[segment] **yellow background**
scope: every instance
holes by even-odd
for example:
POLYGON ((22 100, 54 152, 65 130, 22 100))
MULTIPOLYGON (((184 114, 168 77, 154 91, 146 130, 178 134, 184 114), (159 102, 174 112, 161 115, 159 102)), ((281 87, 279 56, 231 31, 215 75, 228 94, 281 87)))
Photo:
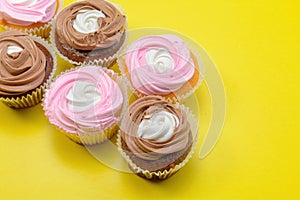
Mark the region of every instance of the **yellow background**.
MULTIPOLYGON (((227 96, 227 111, 225 125, 220 140, 209 156, 202 160, 198 158, 200 146, 189 163, 170 179, 159 183, 150 182, 132 174, 117 172, 103 165, 91 156, 84 148, 70 141, 50 126, 44 116, 40 105, 33 108, 17 111, 0 104, 0 199, 104 199, 108 198, 123 199, 255 199, 299 199, 300 135, 299 108, 300 94, 299 90, 300 54, 300 26, 299 1, 285 0, 254 0, 250 1, 232 0, 203 0, 199 1, 169 0, 134 1, 126 0, 117 0, 127 13, 130 29, 153 26, 173 29, 191 37, 204 47, 217 66, 223 78, 227 96)), ((205 83, 197 92, 203 117, 203 133, 208 128, 204 126, 209 123, 209 100, 205 83)), ((64 6, 72 1, 65 0, 64 6)), ((66 65, 61 60, 60 65, 66 65)))

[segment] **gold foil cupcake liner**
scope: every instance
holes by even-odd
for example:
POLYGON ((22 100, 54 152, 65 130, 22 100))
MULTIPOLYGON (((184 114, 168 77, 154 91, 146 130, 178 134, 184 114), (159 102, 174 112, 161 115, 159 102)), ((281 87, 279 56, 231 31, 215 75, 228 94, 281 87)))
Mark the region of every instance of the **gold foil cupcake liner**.
MULTIPOLYGON (((48 22, 35 27, 29 28, 25 26, 25 27, 15 25, 11 25, 7 24, 7 25, 0 24, 0 27, 6 30, 18 30, 24 32, 28 34, 37 36, 41 37, 45 39, 47 39, 50 35, 52 23, 52 19, 48 22)), ((55 15, 53 18, 57 15, 61 9, 63 5, 63 0, 57 0, 58 4, 59 4, 55 15)))
MULTIPOLYGON (((101 59, 97 59, 90 61, 78 62, 71 59, 61 53, 58 49, 56 45, 55 38, 56 29, 55 24, 57 16, 57 14, 53 20, 52 19, 51 25, 51 29, 49 37, 53 48, 60 57, 66 61, 76 66, 89 65, 93 65, 100 66, 104 68, 108 68, 110 67, 116 62, 118 57, 119 57, 121 52, 123 52, 128 40, 128 24, 127 19, 124 30, 125 38, 122 45, 116 53, 108 57, 101 59)), ((125 12, 121 6, 115 3, 106 0, 106 1, 111 3, 125 16, 125 12)), ((71 50, 79 53, 78 51, 71 47, 67 47, 71 50)))
POLYGON ((51 72, 49 76, 46 81, 37 88, 34 90, 29 94, 23 96, 21 95, 18 97, 0 97, 0 101, 7 105, 8 106, 14 108, 26 108, 34 106, 40 103, 42 100, 45 90, 46 86, 50 83, 54 76, 56 70, 57 62, 56 56, 50 45, 43 39, 37 36, 31 35, 30 36, 31 38, 45 47, 52 57, 53 59, 53 67, 51 72))
MULTIPOLYGON (((205 69, 200 56, 196 51, 191 48, 189 48, 191 55, 192 56, 194 61, 196 61, 195 66, 195 71, 193 77, 184 84, 179 90, 172 93, 166 95, 154 94, 152 95, 156 95, 161 96, 168 100, 168 101, 173 103, 180 102, 187 98, 195 92, 199 87, 204 79, 204 77, 205 69), (189 83, 191 82, 189 81, 193 81, 193 85, 189 83), (191 80, 193 79, 198 79, 196 80, 191 80)), ((140 92, 134 87, 131 81, 130 74, 127 67, 125 60, 126 52, 123 52, 123 55, 118 58, 117 62, 122 75, 123 74, 129 87, 132 92, 140 98, 140 97, 147 96, 147 95, 140 92)))
MULTIPOLYGON (((118 85, 121 90, 123 97, 123 103, 121 111, 120 109, 119 121, 117 122, 113 125, 105 130, 98 133, 89 133, 88 130, 84 133, 81 134, 77 133, 71 133, 66 130, 61 126, 57 124, 52 124, 48 118, 48 121, 54 126, 73 141, 79 144, 88 145, 93 145, 102 143, 113 137, 117 132, 118 131, 119 123, 125 113, 128 103, 128 98, 127 85, 123 77, 118 75, 118 74, 109 69, 105 69, 99 68, 102 70, 112 78, 118 85)), ((51 87, 51 83, 56 81, 59 77, 70 72, 78 70, 83 67, 89 65, 81 65, 83 66, 78 66, 74 68, 69 69, 61 73, 54 79, 46 85, 44 94, 43 95, 42 106, 45 113, 46 111, 44 103, 47 93, 47 89, 48 91, 51 87)))
POLYGON ((185 166, 192 156, 196 148, 198 141, 198 123, 194 115, 189 108, 181 104, 177 103, 176 102, 175 107, 182 109, 187 115, 187 120, 189 121, 192 132, 193 138, 192 146, 189 152, 183 161, 171 168, 167 170, 162 171, 152 172, 146 169, 143 169, 136 165, 130 158, 122 148, 122 140, 121 135, 119 129, 117 136, 117 146, 118 150, 122 156, 126 161, 133 172, 137 174, 142 174, 143 177, 147 179, 152 180, 156 179, 163 180, 168 178, 174 174, 180 169, 184 166, 185 166))

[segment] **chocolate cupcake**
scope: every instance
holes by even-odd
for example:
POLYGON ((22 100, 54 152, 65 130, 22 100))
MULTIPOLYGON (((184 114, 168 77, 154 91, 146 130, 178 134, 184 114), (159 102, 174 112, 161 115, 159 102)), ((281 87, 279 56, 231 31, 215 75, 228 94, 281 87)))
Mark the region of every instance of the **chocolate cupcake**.
POLYGON ((163 98, 158 96, 146 96, 139 99, 129 106, 122 120, 120 134, 118 140, 119 150, 127 161, 132 171, 145 178, 154 180, 159 179, 165 179, 173 174, 186 163, 190 156, 191 156, 194 136, 190 127, 190 123, 187 111, 185 107, 171 104, 163 98))
POLYGON ((46 84, 52 79, 56 68, 56 57, 51 51, 51 47, 45 41, 40 38, 28 35, 28 34, 13 30, 0 33, 0 50, 1 48, 0 57, 0 100, 10 106, 16 108, 24 108, 36 105, 41 101, 46 84))
POLYGON ((52 43, 55 44, 58 53, 64 58, 73 64, 79 65, 83 63, 98 64, 105 67, 111 65, 116 59, 117 54, 122 46, 125 40, 126 17, 116 8, 116 6, 109 2, 101 0, 87 0, 85 1, 81 1, 71 4, 60 12, 54 22, 51 37, 52 43))

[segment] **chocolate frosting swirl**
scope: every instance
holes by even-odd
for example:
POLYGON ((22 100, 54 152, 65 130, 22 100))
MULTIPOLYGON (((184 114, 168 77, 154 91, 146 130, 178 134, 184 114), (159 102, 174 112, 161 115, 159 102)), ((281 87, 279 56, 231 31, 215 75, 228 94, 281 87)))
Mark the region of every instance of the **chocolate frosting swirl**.
POLYGON ((27 92, 38 87, 43 82, 45 75, 46 60, 45 56, 41 50, 37 47, 34 40, 28 35, 19 31, 8 31, 0 33, 0 96, 10 96, 19 95, 27 92), (22 50, 18 52, 9 53, 8 49, 10 46, 17 47, 22 50))
POLYGON ((161 97, 157 96, 146 96, 139 99, 129 106, 122 121, 121 126, 121 136, 123 140, 125 140, 127 146, 129 150, 139 157, 146 160, 156 160, 164 156, 184 149, 188 144, 190 133, 190 125, 187 119, 186 113, 180 109, 176 108, 161 97), (161 111, 165 111, 171 113, 177 117, 179 122, 177 127, 174 129, 172 137, 165 141, 159 141, 155 139, 145 139, 137 136, 138 127, 143 120, 161 111))
POLYGON ((125 16, 120 13, 112 4, 106 1, 100 0, 87 0, 71 4, 60 12, 56 20, 56 33, 62 44, 65 44, 77 50, 90 50, 102 48, 107 48, 112 46, 120 40, 125 30, 125 24, 126 20, 125 16), (77 31, 73 28, 73 23, 80 11, 88 11, 91 10, 99 10, 103 12, 105 16, 104 18, 99 17, 98 20, 99 29, 94 32, 85 34, 77 31))

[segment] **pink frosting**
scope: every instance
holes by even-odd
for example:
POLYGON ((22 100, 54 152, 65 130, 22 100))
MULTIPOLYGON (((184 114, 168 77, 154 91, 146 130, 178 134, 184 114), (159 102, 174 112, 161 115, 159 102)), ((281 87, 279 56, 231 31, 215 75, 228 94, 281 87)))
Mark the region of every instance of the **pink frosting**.
POLYGON ((10 0, 1 0, 0 3, 0 18, 4 19, 6 21, 11 24, 23 26, 27 26, 37 22, 46 23, 50 21, 52 19, 55 14, 57 5, 57 0, 36 0, 36 2, 31 5, 21 4, 12 3, 10 0))
POLYGON ((148 36, 141 38, 130 45, 127 52, 125 57, 126 65, 130 74, 132 84, 138 91, 147 95, 153 95, 151 94, 161 95, 168 94, 176 91, 180 89, 187 81, 191 79, 194 73, 195 67, 194 63, 191 57, 189 49, 186 46, 183 40, 174 35, 155 35, 153 36, 148 36), (164 50, 170 54, 173 61, 174 67, 168 71, 163 73, 158 72, 151 67, 151 63, 147 63, 146 57, 148 52, 155 50, 164 50))
MULTIPOLYGON (((107 75, 101 68, 94 66, 85 66, 74 71, 68 72, 62 75, 52 83, 49 90, 47 90, 44 101, 44 106, 45 114, 51 123, 70 133, 98 133, 103 131, 115 124, 120 120, 120 112, 123 102, 123 96, 118 84, 107 75), (97 89, 101 96, 101 100, 97 104, 86 110, 80 111, 75 111, 70 109, 67 95, 77 81, 82 81, 91 83, 96 86, 97 89)), ((110 71, 108 72, 112 73, 114 72, 110 71)))

